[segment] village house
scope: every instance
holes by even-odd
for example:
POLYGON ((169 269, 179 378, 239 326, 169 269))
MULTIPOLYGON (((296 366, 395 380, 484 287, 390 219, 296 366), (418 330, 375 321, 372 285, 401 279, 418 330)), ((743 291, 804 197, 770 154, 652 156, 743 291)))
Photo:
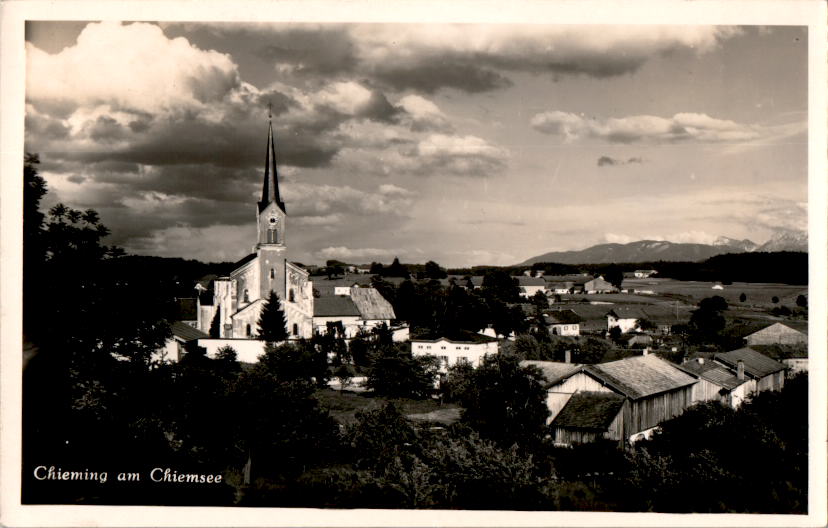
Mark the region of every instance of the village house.
POLYGON ((156 351, 153 355, 154 360, 170 363, 171 362, 178 362, 186 351, 186 348, 198 340, 204 338, 209 337, 205 333, 182 321, 177 321, 170 324, 171 337, 167 339, 164 347, 156 351))
POLYGON ((647 304, 647 305, 616 305, 606 314, 608 331, 615 327, 620 328, 622 333, 626 333, 634 331, 642 331, 641 322, 645 320, 651 322, 656 328, 651 332, 663 335, 669 335, 674 325, 686 323, 689 319, 690 315, 686 308, 680 308, 676 306, 647 304))
POLYGON ((346 340, 352 338, 361 331, 368 331, 383 325, 390 327, 396 316, 390 303, 374 287, 360 287, 356 285, 346 289, 347 295, 333 295, 321 296, 314 299, 313 329, 315 333, 324 334, 328 332, 328 323, 342 324, 346 340))
POLYGON ((581 319, 575 312, 569 309, 555 310, 544 313, 544 319, 547 327, 551 335, 569 336, 579 336, 581 319))
POLYGON ((696 357, 682 363, 679 368, 697 379, 698 383, 693 387, 693 403, 708 401, 718 401, 735 409, 756 390, 756 381, 745 376, 744 365, 739 369, 738 364, 735 372, 731 369, 709 358, 701 357, 696 357))
POLYGON ((478 333, 468 332, 463 332, 454 338, 425 336, 411 337, 411 350, 413 356, 433 355, 439 359, 441 372, 445 373, 448 368, 465 362, 476 368, 486 355, 496 355, 498 351, 498 340, 478 333))
POLYGON ((524 276, 516 277, 520 291, 520 296, 524 298, 530 298, 538 292, 546 293, 546 282, 542 277, 524 276))
POLYGON ((762 329, 745 336, 745 342, 748 346, 757 345, 784 344, 798 344, 807 343, 808 339, 806 331, 802 331, 807 327, 803 326, 799 330, 787 324, 776 322, 762 329))
POLYGON ((547 384, 547 402, 550 412, 552 433, 556 444, 569 445, 590 439, 605 438, 622 442, 633 442, 651 435, 658 424, 682 414, 692 403, 693 387, 698 380, 670 363, 650 354, 605 363, 578 367, 557 367, 562 374, 554 381, 547 384), (623 405, 614 413, 616 397, 594 397, 590 394, 583 394, 573 401, 573 408, 566 410, 575 395, 579 393, 613 393, 622 397, 623 405), (573 417, 583 413, 593 414, 597 417, 586 433, 582 422, 573 421, 573 417), (595 423, 600 421, 602 429, 596 429, 595 423), (561 413, 565 418, 556 421, 561 413))
POLYGON ((633 273, 633 277, 643 279, 649 278, 658 273, 657 271, 652 269, 646 270, 635 270, 633 273))
POLYGON ((731 369, 736 369, 741 377, 742 368, 746 377, 755 381, 756 385, 752 392, 762 392, 768 390, 780 390, 784 387, 786 366, 781 363, 750 348, 747 347, 714 355, 715 361, 731 369))

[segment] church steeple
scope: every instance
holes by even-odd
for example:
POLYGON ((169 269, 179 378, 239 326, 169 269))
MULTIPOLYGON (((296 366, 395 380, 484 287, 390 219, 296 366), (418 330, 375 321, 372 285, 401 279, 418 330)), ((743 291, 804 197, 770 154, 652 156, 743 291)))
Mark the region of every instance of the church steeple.
POLYGON ((272 123, 271 105, 269 104, 269 110, 268 114, 269 122, 269 127, 267 145, 265 168, 261 202, 258 203, 259 209, 260 213, 270 204, 275 202, 282 211, 285 212, 285 206, 281 199, 279 191, 274 139, 272 123))

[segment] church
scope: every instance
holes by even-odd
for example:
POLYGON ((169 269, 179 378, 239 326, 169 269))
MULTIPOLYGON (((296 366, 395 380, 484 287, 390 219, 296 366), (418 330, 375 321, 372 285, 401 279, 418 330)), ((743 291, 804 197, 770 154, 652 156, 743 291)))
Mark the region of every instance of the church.
POLYGON ((286 318, 288 333, 293 337, 311 337, 313 330, 313 288, 308 271, 288 260, 286 207, 280 195, 273 127, 270 121, 268 133, 264 175, 261 198, 256 207, 257 239, 252 252, 237 263, 235 268, 227 277, 217 277, 195 286, 200 290, 197 303, 197 328, 203 332, 208 333, 214 318, 218 317, 220 338, 254 338, 258 332, 258 322, 263 306, 273 290, 279 295, 286 318))
MULTIPOLYGON (((238 261, 230 275, 222 277, 208 276, 195 286, 198 292, 196 328, 207 335, 217 320, 220 339, 256 339, 260 314, 271 292, 277 292, 285 315, 288 335, 293 339, 312 337, 314 332, 326 333, 328 323, 341 322, 347 338, 353 337, 357 332, 381 325, 390 325, 395 318, 393 307, 376 289, 365 284, 347 284, 344 290, 321 294, 315 290, 308 271, 299 265, 290 261, 287 242, 287 211, 279 190, 274 133, 271 120, 269 124, 261 198, 256 207, 256 243, 251 253, 238 261)), ((328 288, 320 286, 322 292, 328 288)))

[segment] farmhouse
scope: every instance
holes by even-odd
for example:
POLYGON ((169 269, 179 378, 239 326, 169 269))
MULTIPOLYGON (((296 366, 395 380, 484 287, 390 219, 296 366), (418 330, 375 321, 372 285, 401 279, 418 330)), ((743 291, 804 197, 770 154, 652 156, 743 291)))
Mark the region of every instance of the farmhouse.
POLYGON ((390 326, 391 322, 396 317, 393 308, 387 300, 375 288, 354 286, 346 290, 349 295, 332 295, 324 296, 314 299, 313 329, 315 333, 325 334, 328 330, 328 323, 341 323, 347 339, 353 338, 360 330, 368 331, 382 325, 390 326))
POLYGON ((656 270, 649 269, 647 270, 635 270, 632 275, 636 278, 649 278, 658 273, 656 270))
POLYGON ((714 360, 736 371, 738 376, 743 368, 745 377, 755 380, 756 386, 754 390, 760 392, 767 390, 781 390, 784 385, 786 368, 784 364, 770 358, 750 348, 746 347, 723 353, 714 354, 714 360))
POLYGON ((467 363, 475 367, 479 366, 484 356, 498 354, 498 343, 496 339, 471 332, 463 332, 459 335, 452 338, 442 336, 434 338, 428 335, 411 338, 411 350, 413 356, 433 355, 439 358, 441 363, 441 371, 446 372, 449 367, 462 363, 467 363))
POLYGON ((755 345, 784 344, 794 344, 807 343, 808 339, 807 333, 782 323, 778 322, 745 336, 745 341, 748 346, 755 345))
POLYGON ((649 305, 621 305, 615 306, 606 314, 608 330, 618 326, 623 333, 642 330, 640 326, 641 321, 649 321, 655 325, 655 332, 664 335, 670 334, 673 325, 685 323, 689 320, 689 315, 686 309, 680 309, 676 306, 647 304, 649 305))
POLYGON ((576 336, 580 335, 580 328, 581 318, 572 310, 567 309, 565 310, 557 310, 548 312, 544 314, 544 319, 550 334, 564 336, 576 336))
POLYGON ((756 382, 746 377, 743 370, 735 372, 723 365, 714 361, 710 358, 697 357, 678 365, 680 369, 698 379, 698 383, 693 387, 693 403, 708 401, 719 401, 725 405, 736 408, 755 390, 756 382))
POLYGON ((527 298, 531 297, 538 292, 546 293, 546 282, 542 277, 518 276, 517 279, 521 297, 527 298))
POLYGON ((176 362, 180 360, 189 343, 208 337, 205 333, 182 321, 177 321, 170 324, 170 328, 172 336, 166 341, 165 346, 153 354, 153 358, 165 362, 176 362))

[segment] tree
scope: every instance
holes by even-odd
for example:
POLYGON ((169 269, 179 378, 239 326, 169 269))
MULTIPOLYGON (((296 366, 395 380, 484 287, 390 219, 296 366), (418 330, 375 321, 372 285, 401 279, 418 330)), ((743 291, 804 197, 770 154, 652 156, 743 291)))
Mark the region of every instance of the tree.
POLYGON ((508 274, 505 270, 489 270, 484 275, 481 289, 484 295, 489 298, 498 300, 506 303, 519 301, 520 297, 520 290, 517 279, 508 274))
POLYGON ((549 413, 546 404, 546 392, 543 386, 544 378, 539 369, 532 367, 521 367, 517 356, 500 354, 485 357, 472 376, 472 381, 460 396, 460 401, 463 408, 462 421, 480 433, 481 437, 493 440, 502 446, 508 447, 516 443, 525 447, 535 446, 540 443, 545 434, 547 417, 549 413))
POLYGON ((275 347, 269 342, 265 353, 259 359, 257 367, 264 369, 267 373, 282 382, 288 382, 301 381, 315 384, 319 386, 325 386, 329 378, 328 363, 326 353, 307 340, 301 339, 296 342, 285 342, 275 347))
POLYGON ((613 264, 604 269, 602 274, 605 280, 611 284, 614 287, 620 290, 624 279, 624 274, 622 269, 618 266, 613 264))
POLYGON ((216 339, 220 338, 221 312, 221 306, 217 307, 217 308, 213 318, 212 317, 211 323, 209 329, 209 337, 216 339))
POLYGON ((698 344, 712 344, 717 345, 721 343, 722 333, 726 325, 726 321, 722 312, 728 308, 727 302, 721 296, 714 296, 714 297, 702 299, 699 304, 698 308, 692 312, 688 327, 689 338, 691 342, 698 344))
POLYGON ((739 301, 742 303, 746 302, 747 298, 747 297, 745 293, 741 293, 739 297, 739 301))
POLYGON ((372 411, 359 411, 356 415, 356 422, 348 428, 345 435, 357 458, 357 467, 382 468, 390 463, 416 441, 416 432, 393 403, 389 402, 382 408, 372 411))
POLYGON ((772 303, 775 304, 779 303, 779 297, 777 296, 773 296, 771 299, 772 303))
POLYGON ((658 327, 655 323, 648 319, 644 318, 636 320, 636 326, 640 331, 645 332, 649 332, 654 331, 658 329, 658 327))
POLYGON ((545 310, 549 308, 549 301, 547 295, 542 291, 538 291, 530 298, 530 302, 535 306, 536 311, 536 315, 541 313, 545 310))
POLYGON ((413 357, 409 351, 405 350, 400 345, 382 346, 376 354, 366 376, 366 386, 377 394, 392 397, 404 397, 420 399, 426 398, 433 393, 439 367, 439 360, 433 356, 421 356, 413 357))
POLYGON ((808 304, 806 295, 801 294, 797 296, 796 301, 796 305, 799 307, 803 308, 807 308, 808 304))
POLYGON ((424 274, 426 278, 433 279, 443 279, 447 277, 446 271, 442 268, 436 262, 432 261, 428 261, 425 265, 424 270, 424 274))
POLYGON ((340 364, 334 371, 333 375, 339 381, 340 385, 340 391, 344 391, 345 387, 349 385, 356 374, 356 372, 353 366, 349 364, 340 364))
POLYGON ((382 271, 382 276, 387 277, 397 277, 408 278, 410 275, 408 270, 406 266, 402 265, 397 257, 395 257, 391 265, 383 270, 382 271))
POLYGON ((288 339, 287 324, 278 294, 272 290, 269 295, 268 299, 263 306, 258 323, 258 339, 271 343, 281 342, 288 339))

